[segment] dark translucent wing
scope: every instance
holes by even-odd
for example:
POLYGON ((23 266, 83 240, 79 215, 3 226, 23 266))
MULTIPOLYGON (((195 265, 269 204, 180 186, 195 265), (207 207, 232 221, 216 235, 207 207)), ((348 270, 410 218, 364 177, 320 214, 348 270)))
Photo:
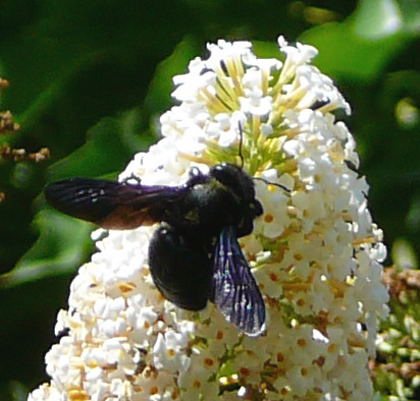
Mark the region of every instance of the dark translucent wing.
POLYGON ((221 233, 215 250, 214 259, 213 288, 213 301, 218 307, 227 320, 235 325, 242 331, 250 336, 257 336, 263 333, 265 329, 265 306, 261 293, 255 280, 250 270, 249 265, 244 256, 237 240, 236 231, 235 227, 227 227, 221 233))
POLYGON ((110 229, 131 229, 143 225, 152 224, 160 220, 165 209, 169 202, 176 200, 186 187, 152 186, 134 185, 112 181, 83 178, 73 178, 67 180, 59 181, 48 185, 45 190, 46 199, 53 207, 66 214, 97 224, 102 227, 110 229))

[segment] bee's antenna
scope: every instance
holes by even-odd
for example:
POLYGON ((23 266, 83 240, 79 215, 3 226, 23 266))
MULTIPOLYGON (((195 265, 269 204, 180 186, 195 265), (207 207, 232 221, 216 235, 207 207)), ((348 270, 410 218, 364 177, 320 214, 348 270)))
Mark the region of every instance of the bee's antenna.
POLYGON ((263 182, 267 184, 268 185, 273 185, 278 187, 289 193, 292 191, 283 185, 277 183, 273 183, 261 177, 251 177, 255 180, 258 180, 263 182))
POLYGON ((240 168, 243 169, 244 165, 244 158, 242 153, 243 139, 243 130, 240 122, 238 122, 239 131, 240 135, 239 140, 239 156, 241 160, 241 163, 240 168))

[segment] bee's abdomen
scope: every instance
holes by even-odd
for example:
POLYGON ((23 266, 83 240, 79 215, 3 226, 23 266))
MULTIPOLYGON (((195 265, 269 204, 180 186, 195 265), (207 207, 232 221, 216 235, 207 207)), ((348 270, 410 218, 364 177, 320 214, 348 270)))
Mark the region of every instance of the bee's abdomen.
POLYGON ((152 276, 155 284, 164 297, 179 307, 188 310, 199 310, 204 309, 210 296, 212 281, 212 268, 205 244, 185 236, 173 227, 167 224, 162 223, 155 232, 152 238, 149 249, 149 263, 152 276))

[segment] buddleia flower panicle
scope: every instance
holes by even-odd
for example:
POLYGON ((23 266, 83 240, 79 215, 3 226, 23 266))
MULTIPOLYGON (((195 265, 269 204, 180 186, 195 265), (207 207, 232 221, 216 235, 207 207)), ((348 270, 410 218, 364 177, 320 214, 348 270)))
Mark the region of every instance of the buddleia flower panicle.
POLYGON ((196 167, 206 174, 210 166, 224 162, 240 165, 255 179, 256 193, 265 213, 255 220, 253 233, 239 240, 264 297, 268 317, 266 335, 249 338, 230 325, 211 302, 202 312, 189 312, 178 308, 163 298, 154 286, 148 267, 148 245, 155 226, 126 231, 109 231, 108 237, 96 241, 98 251, 80 269, 71 285, 68 310, 59 311, 55 332, 62 338, 46 355, 47 371, 51 380, 29 394, 29 401, 54 400, 91 401, 248 400, 285 401, 289 400, 364 401, 372 398, 372 386, 367 367, 368 358, 374 355, 377 317, 386 315, 388 295, 381 281, 382 263, 386 255, 381 231, 372 221, 366 198, 369 188, 364 177, 356 173, 359 162, 354 139, 343 122, 337 119, 337 110, 350 114, 350 107, 331 80, 310 63, 318 52, 314 47, 301 44, 291 45, 279 37, 279 59, 262 59, 255 56, 249 42, 227 42, 223 40, 208 45, 209 58, 191 60, 187 74, 174 77, 176 105, 160 117, 162 139, 147 152, 137 153, 120 177, 121 181, 135 174, 146 184, 179 185, 187 181, 190 168, 196 167))

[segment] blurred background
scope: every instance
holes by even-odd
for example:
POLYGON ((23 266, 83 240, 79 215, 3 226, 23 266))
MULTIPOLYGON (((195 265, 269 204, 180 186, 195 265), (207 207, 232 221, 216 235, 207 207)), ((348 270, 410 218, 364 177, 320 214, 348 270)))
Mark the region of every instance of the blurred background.
MULTIPOLYGON (((44 354, 55 341, 53 330, 57 310, 66 307, 70 283, 78 268, 94 249, 88 235, 92 226, 56 213, 47 208, 41 193, 46 182, 73 176, 116 177, 134 154, 158 140, 158 116, 171 106, 172 76, 185 72, 189 60, 196 56, 206 56, 205 44, 221 38, 229 40, 244 39, 253 41, 256 54, 263 57, 278 57, 276 39, 280 33, 292 42, 299 41, 316 46, 320 53, 314 62, 324 73, 330 75, 352 106, 353 115, 345 120, 356 139, 361 159, 360 174, 366 175, 371 188, 369 203, 374 219, 384 231, 389 253, 386 265, 397 265, 402 269, 417 269, 420 250, 420 2, 416 0, 327 0, 323 1, 235 0, 126 0, 122 2, 115 0, 3 0, 0 5, 0 77, 9 81, 0 81, 0 283, 0 400, 25 401, 27 392, 48 378, 45 373, 44 354), (7 110, 13 114, 13 122, 7 110)), ((420 399, 416 390, 403 399, 420 399)), ((384 401, 391 390, 381 387, 384 401)))

